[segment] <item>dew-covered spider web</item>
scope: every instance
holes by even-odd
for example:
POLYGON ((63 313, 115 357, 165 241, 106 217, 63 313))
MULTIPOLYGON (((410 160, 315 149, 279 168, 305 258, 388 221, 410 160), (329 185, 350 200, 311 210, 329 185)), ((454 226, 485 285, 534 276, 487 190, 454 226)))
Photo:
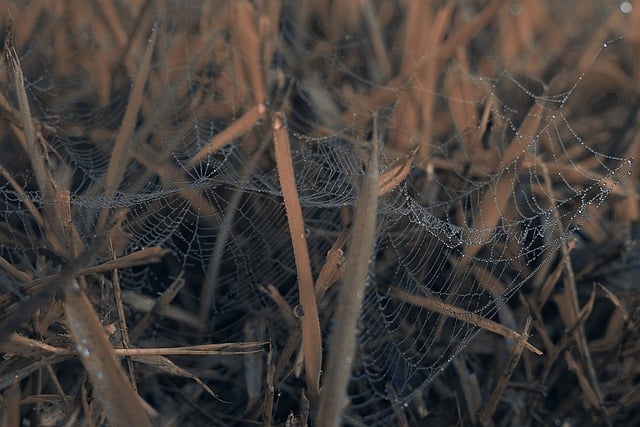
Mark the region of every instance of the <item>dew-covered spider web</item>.
MULTIPOLYGON (((362 312, 347 416, 366 425, 384 422, 422 393, 481 330, 474 318, 482 317, 518 330, 524 319, 511 322, 500 311, 523 286, 540 287, 558 262, 558 251, 631 170, 623 142, 605 139, 606 130, 622 128, 626 118, 614 104, 610 129, 599 129, 588 118, 605 108, 586 91, 591 70, 615 58, 621 42, 612 25, 617 9, 600 10, 591 17, 599 32, 567 27, 560 37, 552 20, 529 38, 521 22, 528 2, 421 2, 364 1, 358 8, 335 2, 196 2, 154 1, 44 5, 10 3, 28 99, 44 163, 56 187, 69 193, 70 217, 85 249, 101 238, 92 260, 95 265, 157 246, 167 250, 161 261, 117 270, 131 324, 145 314, 145 304, 177 281, 185 281, 170 313, 156 318, 135 344, 141 346, 182 345, 210 342, 269 341, 274 352, 270 357, 188 361, 227 403, 211 402, 219 414, 250 414, 263 397, 269 362, 275 367, 273 419, 283 421, 304 389, 298 320, 292 312, 299 302, 295 261, 273 148, 272 114, 283 111, 314 279, 318 277, 332 249, 345 250, 373 133, 372 114, 378 113, 382 176, 403 176, 380 198, 375 250, 362 312), (502 32, 521 27, 519 37, 547 54, 538 58, 502 32), (469 24, 499 3, 489 21, 470 33, 469 24), (112 187, 109 176, 120 166, 123 172, 112 187), (148 72, 143 71, 146 54, 150 55, 148 72), (26 32, 36 21, 38 32, 26 32), (127 116, 136 101, 140 108, 127 116)), ((34 280, 57 272, 74 254, 52 244, 46 211, 57 202, 39 187, 37 173, 27 151, 16 91, 5 67, 2 71, 2 177, 0 181, 0 244, 3 312, 10 313, 35 290, 34 280)), ((330 333, 341 273, 318 302, 323 338, 330 333)), ((111 271, 87 276, 96 296, 114 280, 111 271)), ((551 2, 541 9, 553 17, 562 13, 551 2)))

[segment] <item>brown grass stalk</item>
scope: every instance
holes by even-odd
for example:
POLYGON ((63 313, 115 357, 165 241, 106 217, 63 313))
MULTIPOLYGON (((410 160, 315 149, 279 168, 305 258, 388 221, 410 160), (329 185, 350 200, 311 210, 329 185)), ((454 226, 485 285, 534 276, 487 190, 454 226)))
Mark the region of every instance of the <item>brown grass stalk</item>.
MULTIPOLYGON (((155 27, 153 30, 139 68, 120 128, 111 155, 105 181, 105 198, 109 200, 113 199, 122 180, 127 165, 128 165, 134 141, 132 138, 138 114, 142 105, 143 97, 143 92, 146 85, 158 31, 155 27)), ((102 211, 96 227, 96 232, 100 233, 104 231, 110 209, 107 205, 102 211)))
POLYGON ((38 225, 39 226, 44 229, 44 222, 42 217, 40 213, 31 201, 23 189, 15 180, 7 170, 0 163, 0 173, 7 181, 20 197, 22 202, 33 217, 33 218, 38 225))
POLYGON ((42 223, 48 240, 57 252, 72 259, 76 257, 82 250, 82 243, 78 233, 70 219, 69 209, 70 211, 68 191, 58 187, 47 166, 47 154, 43 148, 47 144, 41 134, 36 132, 26 93, 24 77, 19 58, 15 48, 15 35, 13 29, 13 21, 11 17, 4 46, 4 55, 13 79, 19 106, 22 122, 22 128, 26 142, 26 151, 33 169, 37 184, 42 194, 44 200, 50 200, 55 203, 43 207, 42 223))
POLYGON ((15 34, 13 28, 13 18, 10 19, 4 46, 4 52, 5 60, 11 73, 15 88, 22 122, 22 128, 25 134, 27 145, 27 154, 32 165, 38 187, 43 194, 45 198, 53 199, 54 189, 45 162, 45 158, 40 148, 37 144, 36 133, 33 124, 31 112, 24 85, 24 76, 21 67, 20 60, 15 47, 15 34))
POLYGON ((472 229, 479 237, 474 244, 466 245, 464 252, 465 257, 461 261, 466 262, 483 248, 485 243, 495 231, 496 227, 502 218, 508 202, 511 198, 513 192, 514 180, 514 174, 505 172, 500 178, 495 187, 491 187, 485 192, 484 197, 479 209, 481 213, 475 219, 472 229))
POLYGON ((375 240, 378 205, 379 179, 378 163, 379 149, 377 117, 374 117, 373 139, 371 143, 371 151, 366 173, 355 209, 353 226, 347 253, 347 263, 341 288, 339 292, 338 301, 329 347, 326 378, 323 384, 319 407, 316 416, 316 426, 337 426, 341 424, 342 412, 347 402, 347 390, 356 353, 357 331, 357 322, 360 316, 375 240))
MULTIPOLYGON (((113 278, 112 283, 113 283, 114 301, 118 318, 118 322, 120 326, 120 334, 123 349, 127 349, 131 347, 130 337, 123 304, 122 297, 122 291, 120 283, 120 278, 118 269, 114 268, 112 275, 113 278)), ((130 357, 126 357, 127 371, 130 381, 135 392, 137 392, 137 383, 133 361, 130 357)), ((113 260, 118 259, 113 251, 113 246, 111 246, 113 260)))
POLYGON ((191 168, 208 156, 215 153, 221 148, 230 143, 236 138, 249 131, 267 110, 263 104, 256 104, 245 112, 241 117, 236 120, 228 127, 213 137, 197 154, 193 156, 189 163, 189 167, 191 168))
MULTIPOLYGON (((75 277, 85 276, 103 273, 113 270, 115 268, 126 268, 150 264, 160 262, 168 250, 157 246, 140 250, 117 259, 106 262, 101 264, 88 267, 79 267, 75 273, 75 277)), ((37 278, 25 284, 22 290, 28 294, 32 294, 47 285, 57 280, 59 276, 55 274, 37 278)), ((3 300, 0 297, 0 302, 3 300)))
POLYGON ((281 188, 286 210, 298 278, 298 284, 300 303, 304 312, 301 320, 302 324, 302 338, 308 389, 312 400, 318 397, 320 373, 322 362, 322 343, 318 313, 311 267, 304 229, 304 221, 298 197, 288 135, 281 114, 275 114, 273 130, 276 160, 281 188))
MULTIPOLYGON (((415 295, 398 288, 392 288, 391 293, 392 297, 429 310, 437 313, 441 315, 461 321, 499 335, 516 340, 522 339, 520 334, 500 324, 474 313, 446 303, 433 297, 422 295, 415 295)), ((542 355, 544 353, 528 342, 524 345, 528 350, 538 355, 542 355)))
MULTIPOLYGON (((571 328, 573 337, 576 343, 580 353, 582 362, 586 370, 590 386, 588 390, 593 390, 597 402, 596 406, 600 411, 607 426, 611 426, 611 422, 603 404, 602 394, 585 332, 584 321, 578 321, 581 317, 581 311, 578 299, 578 293, 573 268, 571 262, 564 262, 564 291, 561 298, 566 301, 565 308, 560 313, 567 327, 571 328)), ((553 201, 554 194, 548 170, 543 163, 542 173, 550 200, 553 201)), ((562 242, 560 248, 563 258, 568 259, 570 258, 568 243, 562 242)), ((559 223, 557 232, 561 235, 562 231, 558 211, 554 209, 553 216, 559 223)))
POLYGON ((461 28, 452 33, 452 36, 442 45, 438 51, 439 58, 448 59, 459 46, 465 45, 484 27, 494 18, 500 8, 507 0, 494 0, 471 20, 461 28))
POLYGON ((165 309, 169 307, 171 303, 183 287, 185 283, 182 272, 157 299, 151 308, 138 322, 133 328, 129 334, 130 341, 134 342, 141 336, 144 331, 151 323, 154 315, 162 313, 165 309))
POLYGON ((65 285, 65 318, 78 354, 91 380, 94 389, 93 395, 100 403, 110 424, 116 427, 139 426, 152 426, 144 410, 139 397, 132 387, 116 359, 114 351, 105 333, 94 309, 87 297, 75 281, 65 285))
POLYGON ((20 409, 21 391, 19 383, 16 382, 3 390, 2 396, 3 408, 1 422, 2 425, 6 427, 19 427, 21 424, 20 409))
POLYGON ((251 87, 251 93, 254 99, 255 105, 263 105, 266 99, 266 87, 260 53, 261 42, 257 28, 257 22, 255 10, 251 3, 245 0, 236 2, 233 12, 234 16, 231 27, 232 39, 236 47, 235 51, 241 58, 242 68, 251 87))
POLYGON ((401 159, 395 163, 390 168, 380 175, 379 180, 378 196, 380 197, 396 189, 405 179, 411 171, 413 166, 413 160, 415 153, 415 149, 412 154, 405 159, 401 159))
POLYGON ((512 349, 510 357, 502 371, 495 387, 484 409, 480 414, 479 418, 481 425, 490 425, 491 418, 496 409, 500 399, 507 387, 509 380, 516 368, 527 342, 532 321, 531 315, 526 321, 523 329, 520 334, 521 338, 512 349))
MULTIPOLYGON (((207 271, 202 286, 199 300, 200 304, 199 316, 200 330, 203 332, 209 318, 216 294, 218 278, 223 261, 224 250, 227 245, 228 240, 232 235, 234 221, 244 194, 241 190, 235 190, 231 196, 228 204, 224 211, 224 215, 220 222, 219 231, 212 254, 207 265, 207 271)), ((259 149, 254 153, 249 161, 243 168, 241 181, 242 185, 246 184, 254 170, 264 156, 265 151, 269 144, 267 139, 263 139, 259 149)))
POLYGON ((0 256, 0 268, 1 268, 12 276, 17 280, 24 283, 31 281, 34 277, 29 273, 25 272, 19 269, 9 262, 4 257, 0 256))

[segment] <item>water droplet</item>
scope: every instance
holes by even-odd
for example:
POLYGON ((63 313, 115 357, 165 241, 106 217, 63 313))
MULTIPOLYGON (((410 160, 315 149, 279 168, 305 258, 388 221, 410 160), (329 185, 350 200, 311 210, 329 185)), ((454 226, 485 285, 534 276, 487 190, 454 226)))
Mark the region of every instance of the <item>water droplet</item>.
POLYGON ((625 1, 621 3, 620 2, 619 9, 623 14, 628 14, 632 12, 633 7, 630 1, 625 1))
POLYGON ((293 309, 293 313, 295 317, 300 318, 304 317, 304 310, 302 306, 303 305, 297 304, 293 309))
POLYGON ((607 43, 603 43, 603 48, 607 48, 608 46, 608 44, 607 43))

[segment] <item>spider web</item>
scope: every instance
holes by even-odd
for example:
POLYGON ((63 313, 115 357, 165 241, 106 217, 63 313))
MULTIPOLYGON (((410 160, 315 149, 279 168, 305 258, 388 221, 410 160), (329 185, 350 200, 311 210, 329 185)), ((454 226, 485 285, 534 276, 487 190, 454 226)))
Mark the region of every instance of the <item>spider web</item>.
MULTIPOLYGON (((371 111, 378 110, 384 146, 381 174, 405 163, 412 166, 405 180, 380 200, 375 255, 359 326, 359 349, 351 386, 352 403, 348 413, 368 424, 393 417, 391 400, 407 403, 433 381, 480 331, 476 323, 414 303, 407 295, 442 303, 441 307, 499 321, 500 308, 526 283, 538 286, 557 259, 557 251, 613 189, 618 176, 631 172, 625 156, 579 130, 582 76, 607 54, 599 40, 593 53, 575 49, 574 58, 590 58, 577 75, 563 75, 559 64, 548 66, 546 84, 526 76, 525 62, 478 50, 496 29, 490 26, 445 60, 425 50, 413 58, 400 48, 389 48, 387 68, 376 48, 402 45, 410 12, 387 2, 372 2, 388 26, 377 41, 368 21, 343 17, 343 26, 331 27, 320 7, 286 4, 280 9, 261 4, 254 19, 267 21, 260 61, 265 91, 255 89, 250 72, 255 57, 233 20, 248 3, 216 2, 187 4, 169 1, 161 6, 115 5, 121 29, 102 19, 107 11, 91 3, 60 14, 13 5, 28 99, 47 142, 47 160, 58 185, 69 190, 72 219, 85 245, 96 239, 101 214, 106 210, 114 226, 107 227, 113 253, 120 257, 156 245, 170 250, 162 263, 120 270, 121 287, 130 292, 154 296, 182 276, 186 284, 178 299, 191 324, 161 318, 142 342, 152 346, 169 339, 180 345, 201 340, 224 342, 258 339, 271 341, 277 360, 292 330, 265 289, 271 284, 291 308, 298 304, 295 263, 271 140, 270 112, 284 111, 314 277, 318 277, 328 252, 348 225, 366 163, 366 141, 372 138, 371 111), (111 197, 105 185, 115 144, 145 49, 152 49, 153 58, 122 179, 111 197), (267 111, 207 156, 198 154, 237 122, 262 98, 267 111), (20 21, 40 19, 42 34, 20 34, 20 21), (103 23, 92 30, 82 27, 83 13, 103 23), (392 72, 404 69, 414 72, 394 81, 392 72), (252 338, 246 325, 264 324, 252 338)), ((56 202, 43 196, 14 132, 3 131, 2 150, 11 157, 2 161, 0 256, 34 278, 53 271, 66 260, 46 241, 47 232, 27 204, 39 211, 56 202)), ((1 279, 13 296, 3 298, 3 307, 11 307, 29 288, 5 270, 1 279)), ((331 330, 337 283, 320 303, 323 335, 331 330)), ((238 402, 247 393, 238 379, 224 399, 238 402)), ((457 20, 483 9, 472 1, 456 8, 457 20)), ((282 390, 296 389, 294 374, 276 378, 282 390)), ((575 36, 585 46, 595 45, 583 33, 575 36)), ((96 258, 105 262, 113 255, 104 249, 96 258)), ((232 414, 237 404, 218 410, 232 414)), ((285 360, 289 373, 295 360, 285 360)))

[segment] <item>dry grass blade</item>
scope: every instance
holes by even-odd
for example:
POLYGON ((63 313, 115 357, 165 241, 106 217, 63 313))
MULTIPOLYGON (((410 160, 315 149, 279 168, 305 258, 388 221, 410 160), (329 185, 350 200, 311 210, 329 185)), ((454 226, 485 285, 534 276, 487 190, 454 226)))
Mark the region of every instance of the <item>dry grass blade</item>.
POLYGON ((166 291, 164 291, 156 301, 153 306, 134 327, 129 334, 130 340, 134 342, 139 338, 147 327, 151 324, 153 316, 160 313, 168 307, 183 287, 185 283, 182 272, 171 284, 166 291))
POLYGON ((481 214, 476 218, 472 227, 474 232, 478 234, 477 244, 469 245, 465 246, 465 257, 473 257, 482 249, 486 241, 491 237, 504 214, 508 202, 511 198, 513 190, 514 182, 512 173, 504 173, 495 186, 486 191, 480 209, 481 214))
MULTIPOLYGON (((516 340, 521 340, 522 336, 518 333, 500 324, 463 309, 453 306, 435 298, 429 296, 417 295, 412 294, 397 288, 392 288, 391 293, 392 297, 402 300, 414 305, 422 307, 435 312, 444 316, 456 319, 496 334, 516 340)), ((528 350, 533 352, 538 355, 542 355, 544 353, 528 342, 524 345, 528 350)))
POLYGON ((401 184, 411 171, 413 164, 414 151, 407 159, 400 160, 382 174, 380 174, 378 196, 380 197, 392 191, 401 184))
MULTIPOLYGON (((173 320, 190 328, 196 329, 200 326, 197 317, 192 311, 184 309, 177 305, 165 304, 157 298, 146 296, 134 291, 124 291, 122 294, 123 301, 134 310, 145 313, 145 317, 140 322, 140 328, 149 326, 144 324, 160 317, 173 320)), ((138 332, 138 325, 134 329, 135 333, 143 333, 142 329, 138 332)), ((173 290, 167 295, 167 299, 172 296, 173 290)), ((180 286, 179 282, 174 286, 180 286)))
POLYGON ((381 70, 382 78, 386 80, 387 77, 391 75, 391 71, 392 67, 383 36, 378 20, 375 15, 375 11, 371 0, 364 0, 362 3, 362 12, 367 23, 368 28, 376 58, 379 66, 381 70))
POLYGON ((540 308, 546 303, 558 283, 567 263, 570 262, 570 253, 573 248, 574 244, 573 244, 568 247, 568 251, 562 258, 560 262, 553 272, 548 276, 540 290, 537 298, 537 302, 540 308))
POLYGON ((293 329, 297 322, 292 309, 288 302, 284 298, 280 293, 276 287, 269 283, 266 287, 262 287, 260 290, 272 299, 273 302, 277 305, 279 313, 284 321, 288 328, 293 329))
POLYGON ((326 379, 323 384, 319 408, 316 417, 316 425, 321 426, 337 426, 341 424, 342 413, 347 401, 347 388, 350 380, 356 351, 357 331, 357 322, 360 316, 375 240, 378 208, 379 175, 378 164, 379 148, 377 118, 374 114, 373 137, 369 162, 355 210, 354 219, 347 255, 347 263, 341 288, 339 292, 338 301, 328 355, 326 379))
POLYGON ((151 366, 165 373, 173 375, 192 379, 197 383, 210 395, 216 399, 224 403, 230 403, 223 400, 208 386, 198 377, 186 370, 177 366, 170 360, 165 357, 158 355, 138 355, 133 357, 136 362, 151 366))
POLYGON ((41 218, 47 238, 57 252, 70 258, 76 258, 83 246, 77 231, 70 220, 68 191, 58 188, 46 164, 47 155, 39 143, 46 144, 41 135, 36 133, 26 92, 24 77, 18 55, 15 48, 15 35, 13 29, 13 21, 11 17, 4 46, 4 55, 14 81, 22 122, 22 127, 26 141, 26 150, 33 169, 37 184, 44 200, 52 201, 55 203, 43 207, 44 213, 42 217, 36 214, 35 218, 41 218))
MULTIPOLYGON (((113 288, 116 310, 118 317, 118 322, 120 326, 120 334, 123 348, 127 349, 131 347, 131 343, 122 298, 122 291, 120 283, 120 276, 117 268, 113 270, 112 278, 113 288)), ((133 361, 127 357, 126 359, 127 369, 132 386, 135 392, 137 392, 137 383, 133 361)), ((116 259, 115 253, 113 253, 114 262, 116 259)), ((113 246, 111 243, 111 250, 113 250, 113 246)))
POLYGON ((482 425, 490 425, 490 419, 495 411, 501 397, 506 389, 508 382, 516 368, 526 344, 532 321, 532 317, 530 315, 526 321, 521 336, 522 337, 513 348, 509 360, 501 373, 497 384, 493 391, 485 408, 481 413, 479 418, 482 425))
POLYGON ((274 402, 275 389, 274 385, 274 381, 275 367, 272 360, 273 351, 270 346, 267 356, 266 366, 267 365, 266 381, 265 394, 263 416, 262 427, 269 427, 271 424, 274 402))
POLYGON ((64 360, 69 359, 69 355, 58 356, 60 355, 52 355, 31 361, 26 364, 10 370, 9 371, 0 373, 0 390, 18 382, 26 378, 33 373, 41 369, 46 368, 47 365, 59 363, 64 360))
POLYGON ((45 196, 51 199, 54 192, 53 186, 47 171, 44 158, 39 147, 37 145, 36 136, 29 104, 24 86, 24 77, 21 67, 19 57, 16 51, 15 44, 15 35, 13 25, 13 18, 10 16, 4 47, 4 53, 5 59, 11 72, 14 83, 21 115, 22 123, 27 143, 27 153, 31 162, 39 189, 45 196))
MULTIPOLYGON (((180 183, 189 182, 190 178, 181 170, 176 167, 170 162, 163 161, 159 159, 155 149, 142 142, 136 148, 133 158, 149 170, 155 171, 162 180, 164 185, 170 188, 175 188, 175 183, 180 183)), ((191 186, 187 186, 180 189, 178 194, 182 199, 186 201, 196 210, 203 213, 203 219, 213 224, 217 224, 217 220, 220 215, 215 206, 208 202, 208 200, 203 196, 198 188, 191 186)))
MULTIPOLYGON (((224 260, 224 252, 229 240, 232 236, 233 225, 241 203, 244 193, 236 189, 230 197, 228 206, 224 209, 224 215, 220 222, 219 232, 217 236, 214 248, 208 263, 207 270, 202 286, 199 299, 200 305, 199 315, 200 331, 203 332, 210 318, 211 310, 214 304, 220 271, 224 260)), ((252 173, 262 159, 268 145, 268 137, 265 137, 258 150, 254 153, 249 161, 243 168, 241 181, 245 184, 250 178, 252 173)))
POLYGON ((326 260, 318 276, 315 289, 317 304, 321 303, 328 289, 341 277, 344 272, 344 265, 345 259, 343 250, 339 247, 336 247, 337 240, 327 254, 326 260))
POLYGON ((69 283, 75 278, 82 265, 90 261, 95 254, 96 248, 102 244, 102 238, 97 238, 80 256, 65 265, 58 275, 48 278, 48 280, 39 282, 38 287, 43 287, 44 283, 48 285, 31 296, 31 298, 23 300, 13 308, 14 310, 7 313, 5 318, 0 321, 0 343, 4 340, 12 333, 31 317, 34 311, 42 307, 56 292, 69 283))
POLYGON ((9 183, 16 193, 20 196, 22 201, 31 214, 38 225, 42 228, 44 228, 44 222, 42 217, 40 213, 26 194, 23 189, 15 180, 4 167, 0 163, 0 173, 9 183))
POLYGON ((213 154, 226 145, 230 143, 236 138, 250 130, 267 110, 263 104, 256 104, 244 113, 241 117, 236 120, 228 127, 221 132, 217 134, 195 155, 191 159, 189 163, 189 167, 193 167, 199 162, 209 155, 213 154))
MULTIPOLYGON (((602 394, 586 336, 583 320, 590 312, 590 307, 593 303, 587 304, 584 311, 580 309, 574 271, 571 262, 565 262, 564 267, 564 293, 555 300, 560 299, 564 301, 566 309, 560 313, 565 325, 572 330, 572 335, 575 340, 588 376, 590 385, 589 390, 593 390, 598 404, 593 406, 598 408, 604 419, 605 424, 610 426, 611 422, 603 404, 602 394)), ((554 195, 548 170, 543 163, 542 171, 545 184, 550 198, 554 195)), ((570 255, 570 251, 567 243, 563 242, 560 247, 563 258, 569 259, 570 255)), ((554 211, 554 216, 558 223, 558 227, 561 227, 557 211, 554 211)), ((592 293, 592 301, 595 297, 595 287, 592 293)), ((557 232, 562 233, 561 228, 557 232)))
POLYGON ((577 315, 574 324, 569 327, 566 331, 567 335, 570 334, 577 328, 584 324, 591 314, 593 310, 595 304, 596 290, 595 284, 593 284, 592 291, 589 299, 587 302, 581 309, 577 315))
MULTIPOLYGON (((474 256, 479 252, 486 240, 490 238, 505 212, 507 203, 511 198, 515 179, 513 172, 504 172, 497 184, 486 193, 480 208, 481 216, 476 219, 473 225, 473 229, 479 231, 481 244, 469 245, 465 249, 465 256, 474 256)), ((540 125, 543 116, 544 106, 542 102, 536 102, 531 108, 497 166, 498 170, 502 170, 508 167, 512 162, 520 160, 523 153, 534 137, 540 125)))
POLYGON ((480 98, 481 96, 478 92, 477 87, 473 82, 465 77, 471 73, 469 59, 465 52, 461 49, 457 49, 455 53, 456 66, 452 65, 447 67, 444 84, 450 98, 448 102, 452 120, 457 129, 463 144, 470 157, 474 158, 477 152, 481 147, 479 134, 482 130, 483 123, 478 120, 476 109, 476 104, 470 101, 480 98))
POLYGON ((288 136, 281 114, 276 114, 273 129, 276 160, 279 178, 286 211, 297 271, 300 303, 303 309, 302 324, 303 348, 305 359, 305 367, 307 378, 307 383, 312 400, 318 396, 320 372, 322 364, 322 346, 320 326, 311 267, 304 229, 304 222, 297 192, 288 136))
MULTIPOLYGON (((433 60, 422 63, 421 65, 419 86, 414 87, 414 94, 419 100, 419 106, 422 110, 422 119, 424 122, 419 137, 421 141, 429 141, 432 137, 434 125, 434 116, 436 105, 436 98, 434 95, 436 89, 439 71, 441 65, 438 61, 433 60)), ((447 3, 437 11, 431 30, 429 32, 429 38, 428 43, 423 54, 430 56, 439 51, 441 43, 450 22, 453 11, 453 3, 447 3)), ((421 142, 417 156, 421 164, 429 160, 431 152, 430 144, 422 143, 421 142)))
MULTIPOLYGON (((268 342, 257 342, 224 343, 177 347, 139 348, 121 348, 113 349, 113 353, 119 357, 128 356, 168 355, 185 356, 221 356, 253 354, 267 351, 269 346, 268 342)), ((0 343, 0 348, 3 352, 19 354, 25 356, 32 356, 44 352, 50 353, 56 355, 75 355, 77 351, 62 347, 58 347, 14 333, 6 340, 0 343)))
POLYGON ((170 251, 159 246, 152 246, 154 247, 144 248, 132 253, 96 266, 84 268, 85 269, 80 270, 81 275, 95 274, 102 273, 115 269, 120 269, 161 262, 162 258, 170 251))
MULTIPOLYGON (((89 267, 80 268, 78 263, 78 269, 74 273, 76 277, 85 276, 93 274, 98 274, 108 272, 116 268, 126 268, 144 265, 161 262, 162 258, 169 250, 157 246, 142 249, 126 256, 97 265, 89 267)), ((45 286, 57 280, 61 276, 57 275, 50 275, 32 280, 24 285, 23 290, 27 293, 31 294, 41 289, 45 286)), ((97 249, 98 246, 94 243, 90 248, 97 249)))
POLYGON ((111 425, 116 427, 137 426, 151 426, 140 399, 123 372, 95 311, 87 297, 74 280, 73 284, 65 286, 65 318, 78 354, 89 375, 94 389, 93 396, 100 402, 111 425))
POLYGON ((70 259, 76 258, 81 254, 84 249, 84 244, 80 235, 73 221, 71 213, 71 196, 70 191, 66 189, 56 188, 55 196, 53 200, 53 213, 57 216, 48 219, 48 223, 54 222, 58 224, 58 232, 63 245, 63 253, 67 255, 70 259))
POLYGON ((21 425, 20 420, 20 407, 19 409, 21 391, 19 383, 15 383, 4 390, 2 394, 2 398, 3 408, 1 421, 3 426, 8 427, 18 427, 21 425))
POLYGON ((33 279, 32 275, 17 268, 12 264, 5 259, 4 257, 0 256, 0 268, 1 268, 12 276, 17 280, 23 283, 29 282, 33 279))
POLYGON ((525 118, 508 147, 505 151, 496 170, 501 170, 505 168, 515 161, 521 158, 522 154, 526 152, 528 145, 534 140, 542 120, 545 106, 543 101, 536 101, 527 114, 525 118))
POLYGON ((472 38, 479 31, 491 21, 501 7, 507 0, 494 0, 488 5, 462 28, 457 30, 438 51, 440 58, 446 59, 450 57, 458 46, 467 44, 472 38))
MULTIPOLYGON (((132 137, 135 127, 137 117, 143 101, 143 92, 146 85, 158 30, 154 27, 134 83, 132 91, 111 155, 105 181, 105 199, 110 200, 114 197, 121 182, 127 165, 129 162, 133 144, 132 137)), ((109 207, 105 207, 102 212, 96 228, 98 233, 104 231, 107 218, 109 211, 109 207)))
POLYGON ((98 4, 107 24, 112 32, 115 40, 120 49, 124 49, 127 43, 128 36, 120 20, 114 3, 110 1, 100 0, 98 4))
POLYGON ((251 91, 256 105, 263 105, 266 99, 266 86, 264 80, 264 74, 262 70, 260 51, 261 41, 256 26, 257 21, 254 8, 250 2, 244 0, 236 2, 234 10, 234 17, 231 28, 232 38, 236 47, 237 54, 242 56, 240 60, 247 78, 251 86, 251 91))
POLYGON ((464 357, 460 357, 453 360, 453 365, 460 381, 460 387, 462 390, 462 395, 464 396, 463 403, 470 418, 471 424, 476 425, 479 409, 482 402, 482 394, 480 390, 480 385, 477 376, 472 374, 470 367, 464 357))
POLYGON ((66 348, 57 347, 40 341, 25 337, 16 333, 14 333, 0 343, 0 350, 5 353, 9 353, 18 354, 25 357, 31 357, 40 355, 44 352, 59 355, 70 355, 75 353, 66 348))
POLYGON ((565 360, 569 369, 576 374, 580 387, 582 390, 586 401, 591 407, 596 408, 600 408, 600 401, 594 390, 591 386, 589 381, 582 368, 572 355, 567 351, 563 354, 565 355, 565 360))
POLYGON ((628 312, 625 306, 617 295, 610 290, 604 286, 598 283, 598 287, 604 291, 606 296, 621 313, 622 317, 625 322, 628 322, 630 317, 628 312))
MULTIPOLYGON (((637 407, 640 402, 640 384, 635 386, 621 397, 618 402, 620 406, 621 406, 626 410, 630 410, 635 407, 637 407)), ((618 405, 608 408, 608 412, 613 413, 618 409, 618 405)))
POLYGON ((157 355, 193 355, 212 356, 235 355, 242 355, 263 352, 268 349, 269 342, 240 342, 238 343, 230 343, 208 344, 179 347, 151 348, 114 349, 115 354, 119 356, 134 356, 157 355))

